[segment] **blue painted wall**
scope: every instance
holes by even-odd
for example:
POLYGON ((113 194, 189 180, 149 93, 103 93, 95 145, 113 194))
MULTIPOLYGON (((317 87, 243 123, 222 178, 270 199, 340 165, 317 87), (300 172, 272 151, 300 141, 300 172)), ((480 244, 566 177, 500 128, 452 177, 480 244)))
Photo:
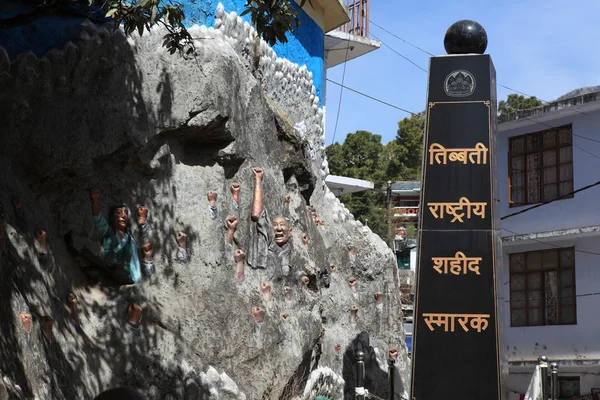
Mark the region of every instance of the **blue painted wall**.
MULTIPOLYGON (((324 83, 324 31, 292 0, 292 4, 299 13, 298 17, 300 21, 298 28, 293 32, 288 32, 286 36, 289 42, 283 44, 277 43, 273 48, 279 57, 285 58, 301 66, 306 65, 307 69, 313 73, 313 82, 316 88, 316 94, 319 98, 319 106, 322 106, 322 91, 324 83)), ((214 26, 216 15, 216 10, 219 3, 223 4, 226 13, 235 12, 239 15, 245 8, 245 0, 181 0, 186 17, 186 25, 189 26, 195 23, 199 25, 214 26)), ((251 23, 250 15, 240 17, 246 22, 251 23)))
MULTIPOLYGON (((89 14, 89 8, 80 6, 73 6, 67 10, 38 20, 25 26, 0 31, 0 46, 4 47, 12 59, 16 58, 21 52, 31 50, 38 56, 42 56, 54 47, 61 48, 66 42, 75 38, 78 32, 78 27, 86 18, 89 14)), ((279 57, 285 58, 301 66, 305 65, 313 75, 313 82, 316 88, 316 94, 319 98, 319 106, 322 106, 322 91, 324 83, 324 32, 307 14, 291 1, 299 12, 300 23, 297 29, 293 32, 285 34, 289 42, 283 44, 277 43, 273 48, 279 57)), ((194 24, 210 26, 214 26, 217 7, 220 1, 228 13, 234 11, 239 14, 244 10, 245 0, 181 0, 186 17, 185 25, 190 26, 194 24)), ((0 0, 0 17, 7 18, 31 10, 32 1, 0 0)), ((92 15, 90 19, 97 24, 107 23, 102 14, 97 13, 92 15)), ((243 19, 250 23, 250 15, 244 15, 243 19)))

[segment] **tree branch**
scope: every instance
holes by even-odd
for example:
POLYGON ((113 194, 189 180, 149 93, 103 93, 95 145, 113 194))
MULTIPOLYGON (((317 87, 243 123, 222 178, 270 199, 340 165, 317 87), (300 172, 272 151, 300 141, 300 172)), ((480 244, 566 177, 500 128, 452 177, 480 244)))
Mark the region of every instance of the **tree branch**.
POLYGON ((69 6, 77 1, 63 0, 53 0, 55 1, 50 1, 37 7, 32 12, 17 15, 9 18, 0 19, 0 30, 4 29, 8 29, 29 24, 30 23, 56 12, 69 6))

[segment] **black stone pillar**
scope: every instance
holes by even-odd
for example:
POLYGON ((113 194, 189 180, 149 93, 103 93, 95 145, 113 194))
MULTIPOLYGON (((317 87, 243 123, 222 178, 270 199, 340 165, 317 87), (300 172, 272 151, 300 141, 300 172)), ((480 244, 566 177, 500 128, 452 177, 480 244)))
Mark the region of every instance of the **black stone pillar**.
POLYGON ((451 55, 431 58, 430 62, 424 155, 419 238, 419 260, 416 295, 413 351, 412 400, 464 399, 499 400, 506 398, 502 376, 506 372, 503 357, 502 331, 503 317, 501 309, 503 295, 500 270, 502 263, 496 175, 497 158, 495 137, 497 113, 495 71, 490 55, 483 55, 488 40, 482 27, 474 21, 459 21, 448 30, 445 44, 451 55))

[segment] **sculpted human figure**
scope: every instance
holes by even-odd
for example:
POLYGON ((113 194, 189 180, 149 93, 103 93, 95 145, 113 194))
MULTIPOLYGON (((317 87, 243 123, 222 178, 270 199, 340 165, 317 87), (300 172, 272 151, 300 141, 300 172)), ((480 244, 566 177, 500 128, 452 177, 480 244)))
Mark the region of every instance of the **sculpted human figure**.
POLYGON ((225 243, 230 245, 233 241, 233 239, 238 223, 238 218, 235 216, 228 216, 226 219, 226 232, 225 243))
POLYGON ((21 313, 20 315, 20 319, 22 323, 24 331, 27 333, 31 333, 32 318, 31 314, 27 313, 21 313))
POLYGON ((304 247, 304 248, 308 250, 308 243, 309 241, 308 236, 306 232, 303 232, 302 235, 302 240, 304 247))
POLYGON ((153 274, 154 270, 154 265, 153 258, 154 252, 152 244, 149 241, 149 225, 147 221, 148 217, 148 209, 144 205, 140 205, 137 209, 137 221, 141 236, 143 244, 142 248, 142 252, 143 256, 141 264, 142 272, 144 276, 149 277, 153 274))
POLYGON ((207 198, 209 203, 208 210, 209 215, 211 219, 215 220, 218 216, 218 209, 216 204, 217 200, 217 193, 214 191, 209 191, 207 194, 207 198))
POLYGON ((138 304, 130 303, 127 309, 128 323, 133 329, 139 329, 142 319, 142 314, 143 310, 138 304))
POLYGON ((308 288, 308 284, 310 280, 308 276, 304 275, 303 274, 300 278, 300 284, 303 289, 307 289, 308 288))
POLYGON ((262 324, 264 321, 265 310, 260 307, 253 307, 252 312, 254 320, 256 324, 262 324))
POLYGON ((378 309, 382 309, 383 305, 383 293, 381 292, 376 292, 374 296, 376 302, 376 306, 378 309))
POLYGON ((280 315, 281 319, 285 322, 289 321, 290 315, 288 312, 281 312, 280 315))
POLYGON ((235 275, 236 279, 243 279, 245 273, 244 268, 245 264, 246 254, 242 249, 236 249, 234 252, 234 260, 236 264, 236 273, 235 275))
POLYGON ((285 295, 286 300, 288 301, 292 301, 293 299, 293 292, 291 287, 289 286, 284 286, 283 290, 285 295))
POLYGON ((70 291, 67 295, 66 302, 67 300, 67 306, 69 310, 70 316, 72 320, 76 325, 80 325, 80 322, 78 310, 78 299, 75 293, 71 292, 70 291))
POLYGON ((350 322, 352 323, 356 323, 358 308, 356 305, 352 305, 350 309, 350 322))
POLYGON ((341 344, 335 344, 334 347, 334 351, 337 356, 339 356, 341 352, 342 347, 341 344))
POLYGON ((35 232, 36 243, 37 241, 38 259, 41 265, 46 265, 48 261, 49 255, 48 257, 47 236, 47 232, 40 229, 35 232))
POLYGON ((355 277, 351 277, 349 280, 349 284, 353 295, 356 296, 358 292, 357 291, 357 281, 355 277))
POLYGON ((268 303, 271 302, 272 298, 271 291, 272 289, 270 284, 266 282, 262 282, 260 289, 263 294, 264 301, 268 303))
POLYGON ((52 328, 53 330, 54 320, 49 316, 43 316, 41 321, 42 327, 42 331, 45 337, 48 341, 52 341, 53 339, 53 335, 52 328))
POLYGON ((107 263, 112 277, 122 284, 134 284, 140 282, 141 278, 140 262, 136 242, 130 233, 128 209, 125 205, 121 204, 111 207, 109 211, 109 221, 100 213, 99 198, 101 193, 100 189, 95 188, 90 191, 90 195, 92 206, 92 213, 98 235, 101 241, 104 252, 104 258, 107 263))
POLYGON ((230 186, 230 190, 232 195, 232 204, 233 208, 237 211, 239 209, 240 201, 239 194, 240 196, 240 188, 241 190, 240 184, 236 183, 235 183, 230 186))
POLYGON ((288 220, 278 215, 271 221, 263 203, 263 198, 262 183, 264 172, 261 168, 253 168, 255 180, 251 213, 251 219, 255 224, 255 228, 252 235, 251 250, 248 259, 248 263, 251 267, 256 268, 267 269, 274 280, 280 280, 289 276, 292 268, 292 246, 290 241, 291 235, 291 228, 288 220))
POLYGON ((187 250, 187 235, 183 232, 178 232, 176 236, 176 240, 178 246, 176 254, 176 258, 179 262, 186 263, 189 261, 189 254, 187 250))
POLYGON ((395 360, 397 359, 399 352, 397 348, 392 346, 393 347, 390 347, 388 355, 389 355, 389 358, 391 358, 395 360))
POLYGON ((356 252, 355 247, 351 244, 350 243, 347 247, 349 256, 350 264, 354 264, 354 263, 356 259, 356 252))
POLYGON ((288 219, 290 218, 290 209, 291 197, 290 195, 286 195, 284 199, 284 205, 283 216, 288 219))

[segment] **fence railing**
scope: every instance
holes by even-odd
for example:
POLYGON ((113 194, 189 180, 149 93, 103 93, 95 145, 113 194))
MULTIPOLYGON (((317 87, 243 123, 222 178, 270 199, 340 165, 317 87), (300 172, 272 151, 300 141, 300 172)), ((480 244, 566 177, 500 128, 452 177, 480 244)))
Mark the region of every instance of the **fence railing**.
POLYGON ((369 0, 345 0, 348 8, 350 20, 349 22, 339 27, 337 30, 359 36, 368 37, 369 31, 369 0))

